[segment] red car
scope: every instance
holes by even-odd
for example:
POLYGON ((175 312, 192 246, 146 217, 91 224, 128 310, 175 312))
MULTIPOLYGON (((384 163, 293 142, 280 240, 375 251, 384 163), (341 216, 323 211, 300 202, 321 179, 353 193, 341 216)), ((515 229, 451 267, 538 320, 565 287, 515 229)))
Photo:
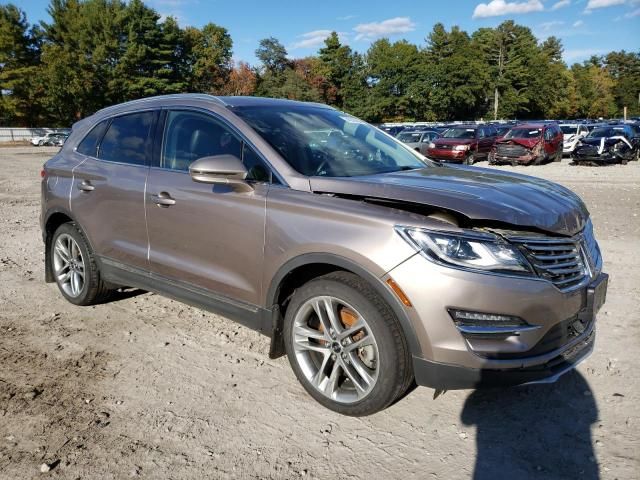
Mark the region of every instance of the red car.
POLYGON ((514 127, 501 139, 496 142, 489 156, 489 164, 496 164, 509 163, 513 165, 524 164, 524 165, 539 164, 551 160, 559 162, 562 158, 563 140, 563 134, 559 126, 554 123, 547 124, 525 124, 514 127))
POLYGON ((442 162, 459 163, 470 165, 482 159, 486 159, 497 137, 497 131, 493 126, 487 125, 460 125, 448 129, 443 132, 442 136, 428 145, 426 156, 431 159, 442 162))

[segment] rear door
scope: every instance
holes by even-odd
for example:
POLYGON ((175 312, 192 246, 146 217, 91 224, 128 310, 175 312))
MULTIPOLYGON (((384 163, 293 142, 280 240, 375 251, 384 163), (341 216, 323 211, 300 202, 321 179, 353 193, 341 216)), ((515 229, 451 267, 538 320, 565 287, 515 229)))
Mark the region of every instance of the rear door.
POLYGON ((89 143, 83 146, 84 140, 78 147, 77 151, 85 156, 85 160, 75 168, 70 204, 72 213, 85 232, 95 252, 103 258, 144 269, 148 268, 147 254, 148 240, 145 223, 144 194, 151 153, 151 134, 158 111, 145 111, 117 116, 98 126, 105 131, 100 137, 91 139, 91 132, 85 139, 89 143))
POLYGON ((212 114, 197 111, 176 109, 167 111, 162 135, 162 148, 154 159, 154 165, 150 171, 147 190, 146 207, 150 246, 149 255, 151 272, 180 283, 183 287, 194 286, 254 305, 259 304, 261 296, 266 199, 272 174, 255 151, 222 119, 212 114), (249 172, 249 178, 254 187, 253 192, 240 192, 223 185, 204 184, 193 181, 188 172, 189 165, 198 158, 229 153, 241 159, 249 172))

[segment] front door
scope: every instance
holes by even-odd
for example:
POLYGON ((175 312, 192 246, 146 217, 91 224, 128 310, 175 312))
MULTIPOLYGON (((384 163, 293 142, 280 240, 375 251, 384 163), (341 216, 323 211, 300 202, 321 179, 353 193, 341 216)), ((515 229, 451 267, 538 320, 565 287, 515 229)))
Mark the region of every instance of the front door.
POLYGON ((167 111, 162 148, 157 165, 151 168, 148 179, 146 201, 147 222, 150 242, 149 259, 152 272, 175 281, 211 291, 233 299, 257 305, 261 296, 266 199, 269 186, 268 182, 261 182, 264 172, 254 165, 248 165, 250 155, 247 145, 220 120, 209 114, 186 110, 167 111), (223 185, 212 185, 193 181, 188 172, 189 165, 198 158, 228 153, 242 159, 256 181, 252 192, 240 192, 223 185))

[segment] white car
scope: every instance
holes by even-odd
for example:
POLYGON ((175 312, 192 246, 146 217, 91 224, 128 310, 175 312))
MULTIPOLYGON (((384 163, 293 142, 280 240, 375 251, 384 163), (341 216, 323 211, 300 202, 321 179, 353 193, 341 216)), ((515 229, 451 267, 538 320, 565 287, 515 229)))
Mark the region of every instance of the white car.
POLYGON ((54 145, 61 137, 65 137, 68 135, 58 132, 48 132, 43 135, 32 137, 30 141, 32 145, 37 146, 50 145, 54 145))
POLYGON ((563 155, 569 155, 573 152, 577 145, 579 141, 587 135, 589 131, 586 125, 580 124, 561 124, 560 127, 563 133, 563 155))

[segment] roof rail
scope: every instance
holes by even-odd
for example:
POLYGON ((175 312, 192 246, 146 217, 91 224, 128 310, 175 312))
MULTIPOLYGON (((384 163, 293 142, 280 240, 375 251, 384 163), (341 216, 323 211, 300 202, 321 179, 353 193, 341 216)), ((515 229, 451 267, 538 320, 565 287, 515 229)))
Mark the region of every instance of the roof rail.
POLYGON ((207 94, 197 93, 182 93, 180 94, 172 94, 155 96, 138 99, 106 107, 99 110, 95 113, 104 113, 126 106, 144 105, 146 103, 160 99, 164 99, 168 100, 172 99, 189 98, 197 98, 205 100, 211 100, 223 106, 227 106, 227 104, 219 97, 207 94))

